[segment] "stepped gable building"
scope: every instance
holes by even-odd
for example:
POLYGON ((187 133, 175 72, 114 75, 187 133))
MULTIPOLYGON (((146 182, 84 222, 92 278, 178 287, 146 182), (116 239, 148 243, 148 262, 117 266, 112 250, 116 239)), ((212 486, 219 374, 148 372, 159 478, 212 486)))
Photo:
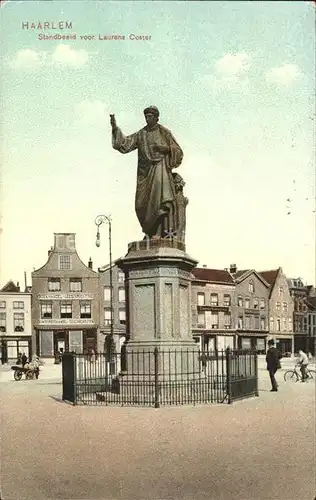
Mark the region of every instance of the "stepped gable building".
POLYGON ((13 281, 9 281, 0 291, 0 357, 2 364, 11 361, 16 361, 18 353, 25 353, 27 357, 31 356, 32 352, 31 298, 31 294, 27 287, 23 293, 20 289, 19 283, 15 284, 13 281))
POLYGON ((193 277, 192 286, 192 333, 195 340, 199 342, 201 350, 205 350, 224 349, 228 347, 234 348, 235 344, 235 318, 233 314, 233 308, 235 300, 235 285, 234 280, 227 270, 210 269, 205 267, 200 268, 196 267, 192 272, 193 277))
POLYGON ((274 339, 278 348, 279 348, 283 355, 286 353, 292 353, 294 348, 293 323, 293 312, 294 306, 287 280, 287 279, 281 267, 273 270, 261 271, 259 274, 270 284, 269 303, 269 330, 270 338, 274 339))
POLYGON ((32 304, 33 340, 37 354, 43 357, 52 357, 59 349, 81 353, 86 352, 90 349, 97 351, 100 314, 100 283, 99 274, 92 269, 92 263, 91 258, 87 266, 82 262, 76 250, 74 233, 54 233, 54 246, 48 251, 48 259, 44 266, 32 273, 32 304))
POLYGON ((235 300, 232 313, 236 319, 236 347, 240 349, 254 349, 261 354, 265 354, 268 332, 269 299, 270 285, 259 273, 252 269, 244 270, 238 270, 236 265, 230 265, 230 273, 234 280, 236 286, 235 291, 235 300))

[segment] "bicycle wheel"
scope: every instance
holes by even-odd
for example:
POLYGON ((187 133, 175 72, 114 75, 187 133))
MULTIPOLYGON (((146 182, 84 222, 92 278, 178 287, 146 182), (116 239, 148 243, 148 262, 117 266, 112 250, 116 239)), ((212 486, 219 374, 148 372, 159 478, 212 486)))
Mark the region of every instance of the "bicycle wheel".
POLYGON ((286 381, 297 382, 299 378, 297 374, 294 370, 289 370, 284 373, 284 381, 286 381))
POLYGON ((308 375, 308 379, 312 380, 316 380, 316 371, 314 370, 308 370, 307 375, 308 375))
POLYGON ((22 376, 22 372, 16 370, 15 372, 14 370, 14 379, 17 381, 21 380, 22 376))

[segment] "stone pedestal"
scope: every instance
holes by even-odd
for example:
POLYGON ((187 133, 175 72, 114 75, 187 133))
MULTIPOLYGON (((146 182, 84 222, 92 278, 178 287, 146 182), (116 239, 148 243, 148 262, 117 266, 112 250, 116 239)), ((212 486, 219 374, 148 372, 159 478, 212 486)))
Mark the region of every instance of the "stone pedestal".
POLYGON ((176 380, 181 376, 188 378, 200 369, 198 357, 199 348, 192 338, 191 325, 191 272, 198 262, 186 254, 184 244, 178 240, 158 239, 130 243, 127 255, 115 262, 125 273, 127 309, 127 330, 129 334, 129 339, 126 346, 126 372, 127 378, 133 378, 134 382, 151 381, 158 369, 159 379, 176 380), (158 355, 154 356, 155 348, 158 348, 158 355))

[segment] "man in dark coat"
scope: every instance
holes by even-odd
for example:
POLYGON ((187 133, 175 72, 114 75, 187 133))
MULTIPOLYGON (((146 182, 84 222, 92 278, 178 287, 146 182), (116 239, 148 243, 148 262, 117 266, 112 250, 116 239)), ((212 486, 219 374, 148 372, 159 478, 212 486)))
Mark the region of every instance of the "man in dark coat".
POLYGON ((28 359, 25 353, 24 352, 21 359, 22 363, 22 367, 24 367, 27 362, 27 358, 28 359))
POLYGON ((269 372, 272 387, 271 392, 277 392, 278 390, 278 385, 275 378, 275 374, 280 367, 281 369, 280 360, 282 356, 279 350, 274 347, 274 340, 272 339, 267 342, 269 343, 268 344, 269 348, 266 355, 267 369, 269 372))

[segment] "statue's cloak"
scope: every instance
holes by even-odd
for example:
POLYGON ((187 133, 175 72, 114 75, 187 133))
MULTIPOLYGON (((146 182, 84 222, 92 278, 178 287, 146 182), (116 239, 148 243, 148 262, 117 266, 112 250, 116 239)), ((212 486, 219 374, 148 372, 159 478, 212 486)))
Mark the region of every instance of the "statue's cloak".
POLYGON ((169 130, 158 123, 152 130, 146 126, 137 132, 126 137, 118 127, 112 134, 112 144, 113 148, 124 154, 132 151, 138 148, 138 158, 137 181, 135 200, 135 208, 138 219, 145 234, 151 235, 153 229, 156 225, 159 218, 168 213, 172 213, 169 229, 173 231, 177 229, 178 223, 176 219, 178 214, 175 187, 172 176, 172 169, 176 168, 181 164, 183 157, 183 153, 179 145, 169 130), (169 146, 169 154, 157 153, 154 149, 155 145, 169 146))

